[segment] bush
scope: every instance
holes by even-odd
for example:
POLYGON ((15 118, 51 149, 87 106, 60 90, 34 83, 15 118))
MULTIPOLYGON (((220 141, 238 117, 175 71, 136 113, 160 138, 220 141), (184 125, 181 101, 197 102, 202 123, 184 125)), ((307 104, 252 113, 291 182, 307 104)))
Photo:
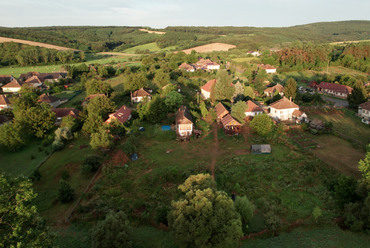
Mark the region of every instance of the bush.
POLYGON ((61 179, 59 183, 58 192, 58 198, 62 203, 66 203, 71 201, 73 200, 75 195, 74 191, 68 182, 62 179, 61 179))
POLYGON ((101 158, 97 156, 90 156, 86 158, 82 166, 82 173, 84 174, 93 173, 91 172, 96 172, 98 170, 102 163, 101 162, 101 158))
POLYGON ((38 169, 34 170, 34 171, 30 177, 30 178, 33 182, 36 181, 40 181, 40 180, 42 176, 38 169))
POLYGON ((64 144, 63 141, 62 141, 58 139, 56 139, 52 144, 52 149, 55 151, 62 150, 64 148, 64 144))
POLYGON ((66 180, 66 181, 69 180, 70 176, 69 172, 65 170, 63 170, 61 174, 61 179, 66 180))

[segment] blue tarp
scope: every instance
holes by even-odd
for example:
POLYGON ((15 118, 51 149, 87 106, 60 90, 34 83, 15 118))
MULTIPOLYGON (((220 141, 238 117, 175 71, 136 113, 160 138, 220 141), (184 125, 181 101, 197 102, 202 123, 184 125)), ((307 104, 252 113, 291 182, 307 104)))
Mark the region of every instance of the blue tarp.
POLYGON ((145 128, 143 127, 139 127, 139 131, 145 131, 145 128))
POLYGON ((138 155, 135 153, 131 155, 131 159, 134 161, 136 161, 138 159, 138 155))
POLYGON ((171 126, 163 126, 161 127, 162 131, 166 131, 171 130, 171 126))

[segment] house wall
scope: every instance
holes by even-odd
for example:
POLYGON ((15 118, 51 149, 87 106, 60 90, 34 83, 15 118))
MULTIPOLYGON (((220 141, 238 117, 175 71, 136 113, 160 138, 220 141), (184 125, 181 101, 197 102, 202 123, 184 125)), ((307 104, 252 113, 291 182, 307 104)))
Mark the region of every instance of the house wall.
POLYGON ((14 93, 20 91, 21 88, 2 88, 4 93, 14 93))
POLYGON ((207 99, 211 98, 210 97, 211 92, 206 91, 203 89, 201 89, 201 94, 203 98, 207 99))
POLYGON ((219 70, 220 69, 220 65, 207 65, 207 69, 210 70, 219 70))
POLYGON ((366 110, 366 109, 359 108, 358 113, 360 117, 366 118, 370 118, 370 110, 366 110))
POLYGON ((61 105, 61 104, 60 100, 50 103, 48 103, 52 108, 56 108, 61 105))
MULTIPOLYGON (((136 103, 141 102, 143 101, 145 97, 140 96, 138 97, 132 97, 132 101, 136 103)), ((150 101, 151 97, 150 96, 147 97, 150 101)))
POLYGON ((193 126, 193 124, 178 124, 177 127, 177 131, 180 136, 187 136, 192 134, 193 126))
POLYGON ((0 110, 5 109, 12 108, 10 105, 0 105, 0 110))
POLYGON ((323 89, 321 89, 321 93, 322 92, 326 94, 341 98, 346 99, 348 96, 348 94, 346 93, 339 92, 331 90, 323 89))
POLYGON ((265 72, 269 74, 276 73, 276 69, 264 69, 267 71, 265 72))
POLYGON ((292 114, 294 111, 295 110, 299 110, 299 108, 280 109, 277 109, 270 107, 270 111, 269 116, 276 119, 283 120, 288 120, 292 119, 292 114))
POLYGON ((264 113, 262 111, 258 111, 256 112, 245 112, 246 117, 249 116, 253 116, 254 117, 255 116, 264 113))

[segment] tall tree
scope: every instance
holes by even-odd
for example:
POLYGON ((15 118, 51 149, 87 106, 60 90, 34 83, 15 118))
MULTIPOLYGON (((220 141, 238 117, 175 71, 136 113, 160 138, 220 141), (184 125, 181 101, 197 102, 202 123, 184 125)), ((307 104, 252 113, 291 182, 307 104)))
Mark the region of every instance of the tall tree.
POLYGON ((266 114, 262 114, 254 117, 250 124, 251 127, 258 135, 265 136, 271 133, 273 129, 273 123, 270 117, 266 114))
POLYGON ((116 107, 112 100, 111 101, 108 97, 102 96, 98 96, 92 99, 91 99, 86 108, 88 113, 88 114, 95 113, 104 119, 106 119, 107 118, 109 113, 111 113, 115 111, 116 107))
POLYGON ((111 86, 106 82, 100 81, 102 80, 90 79, 85 83, 86 93, 87 95, 96 94, 104 94, 107 96, 113 92, 113 90, 111 86))
POLYGON ((362 81, 361 80, 357 80, 353 86, 353 89, 350 95, 348 95, 348 101, 351 106, 356 107, 360 104, 367 101, 367 93, 362 81))
POLYGON ((244 89, 246 90, 244 90, 244 94, 246 97, 250 97, 252 99, 256 98, 255 97, 255 95, 252 87, 248 86, 247 85, 244 89))
POLYGON ((7 177, 0 173, 0 247, 9 247, 44 248, 53 247, 53 243, 54 237, 49 231, 45 223, 46 223, 39 215, 33 203, 36 196, 32 189, 32 184, 30 180, 21 177, 13 178, 7 177))
POLYGON ((217 80, 215 84, 213 89, 213 93, 215 98, 215 100, 231 100, 233 96, 235 90, 232 86, 232 78, 228 73, 226 70, 220 70, 217 74, 217 80))
POLYGON ((232 200, 224 192, 216 190, 216 184, 210 175, 201 174, 191 176, 186 180, 184 184, 180 185, 179 189, 185 194, 183 198, 177 201, 172 202, 172 209, 169 214, 169 224, 170 228, 177 240, 179 240, 184 247, 198 247, 202 248, 209 247, 237 247, 242 233, 240 216, 236 211, 232 200))
POLYGON ((245 122, 244 120, 246 116, 245 113, 246 108, 247 110, 247 106, 245 102, 243 101, 238 101, 238 102, 234 104, 231 108, 231 113, 232 117, 236 118, 239 122, 243 124, 245 122))
POLYGON ((170 83, 170 77, 168 73, 165 73, 163 69, 160 69, 156 71, 155 74, 153 81, 157 86, 159 88, 161 88, 165 86, 170 83))
POLYGON ((293 100, 294 98, 295 100, 297 89, 297 84, 294 78, 289 78, 286 82, 284 88, 284 96, 288 98, 288 100, 291 96, 293 100))
POLYGON ((18 124, 14 123, 6 123, 0 126, 0 144, 1 144, 11 151, 15 151, 21 147, 25 144, 24 135, 23 137, 21 128, 18 124))
POLYGON ((99 128, 98 132, 94 133, 91 134, 91 139, 90 144, 93 149, 104 148, 110 148, 112 144, 113 137, 112 136, 106 128, 102 127, 100 128, 99 128))
POLYGON ((92 248, 104 248, 108 247, 113 248, 119 248, 123 247, 128 248, 133 247, 132 237, 133 231, 129 221, 125 213, 121 211, 116 213, 112 212, 109 212, 106 217, 104 221, 99 221, 96 226, 95 225, 91 231, 92 248))

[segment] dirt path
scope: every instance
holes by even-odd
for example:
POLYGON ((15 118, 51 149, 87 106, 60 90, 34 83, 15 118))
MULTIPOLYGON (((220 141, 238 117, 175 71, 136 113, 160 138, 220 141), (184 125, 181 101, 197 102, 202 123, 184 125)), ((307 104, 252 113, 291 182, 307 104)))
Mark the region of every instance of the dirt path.
POLYGON ((216 123, 215 122, 212 126, 213 131, 214 135, 214 141, 213 148, 211 152, 212 159, 211 163, 211 167, 210 168, 212 177, 215 179, 215 168, 219 152, 219 147, 218 132, 218 128, 216 123))
POLYGON ((108 55, 121 56, 133 57, 131 56, 140 56, 137 54, 130 54, 126 53, 114 52, 100 52, 96 54, 108 55))
POLYGON ((29 45, 33 46, 37 46, 46 48, 51 49, 55 49, 61 51, 71 50, 74 51, 81 51, 79 50, 78 50, 70 48, 58 46, 44 43, 31 41, 27 40, 16 39, 3 37, 0 37, 0 43, 9 42, 14 42, 29 45))

